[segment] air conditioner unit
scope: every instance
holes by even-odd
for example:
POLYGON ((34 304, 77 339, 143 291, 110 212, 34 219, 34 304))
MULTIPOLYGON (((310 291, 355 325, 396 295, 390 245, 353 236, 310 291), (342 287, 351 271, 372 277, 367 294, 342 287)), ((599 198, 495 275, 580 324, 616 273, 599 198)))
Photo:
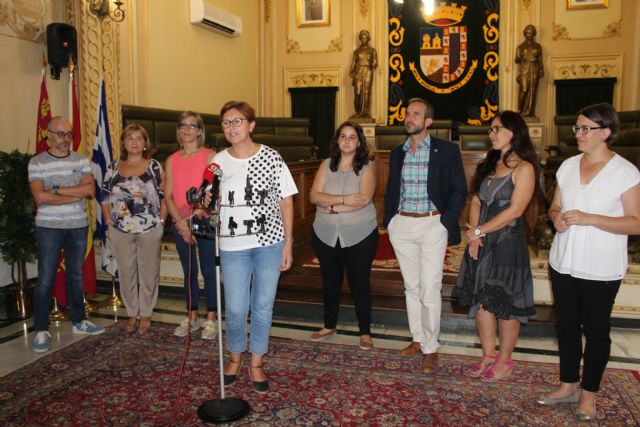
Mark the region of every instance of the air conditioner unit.
POLYGON ((190 22, 194 24, 229 37, 239 37, 242 32, 242 22, 241 18, 204 1, 205 0, 190 0, 190 22))

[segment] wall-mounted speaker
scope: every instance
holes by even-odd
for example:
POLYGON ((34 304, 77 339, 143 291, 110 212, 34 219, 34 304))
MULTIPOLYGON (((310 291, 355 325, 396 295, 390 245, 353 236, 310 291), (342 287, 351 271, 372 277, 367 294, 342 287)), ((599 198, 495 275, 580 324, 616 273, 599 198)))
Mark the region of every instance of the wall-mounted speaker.
POLYGON ((68 66, 69 57, 77 64, 77 33, 75 28, 70 25, 62 23, 52 23, 47 26, 47 52, 48 62, 51 66, 51 77, 56 80, 59 79, 60 69, 68 66))

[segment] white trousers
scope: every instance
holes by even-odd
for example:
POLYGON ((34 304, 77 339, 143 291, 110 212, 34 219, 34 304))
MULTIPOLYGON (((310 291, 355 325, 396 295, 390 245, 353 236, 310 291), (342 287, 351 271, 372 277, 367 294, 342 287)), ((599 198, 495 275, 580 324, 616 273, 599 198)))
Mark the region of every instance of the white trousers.
POLYGON ((414 342, 419 342, 423 353, 428 354, 437 352, 439 345, 438 340, 440 329, 441 308, 442 304, 441 295, 444 259, 447 245, 448 233, 445 227, 441 224, 439 216, 417 218, 404 216, 397 214, 392 219, 388 227, 389 237, 399 263, 404 282, 408 322, 414 342))

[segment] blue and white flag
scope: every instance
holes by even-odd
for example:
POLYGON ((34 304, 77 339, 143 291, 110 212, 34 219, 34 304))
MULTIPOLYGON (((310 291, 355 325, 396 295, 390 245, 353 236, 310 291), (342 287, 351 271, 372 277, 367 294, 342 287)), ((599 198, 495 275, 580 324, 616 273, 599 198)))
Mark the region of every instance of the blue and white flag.
POLYGON ((97 125, 95 133, 92 157, 92 169, 95 181, 96 191, 96 235, 100 240, 102 244, 102 269, 112 275, 117 277, 117 263, 107 243, 105 221, 110 220, 107 218, 103 218, 101 206, 102 199, 101 190, 104 176, 108 167, 112 161, 112 148, 106 104, 106 92, 104 78, 101 78, 101 86, 97 109, 97 125))

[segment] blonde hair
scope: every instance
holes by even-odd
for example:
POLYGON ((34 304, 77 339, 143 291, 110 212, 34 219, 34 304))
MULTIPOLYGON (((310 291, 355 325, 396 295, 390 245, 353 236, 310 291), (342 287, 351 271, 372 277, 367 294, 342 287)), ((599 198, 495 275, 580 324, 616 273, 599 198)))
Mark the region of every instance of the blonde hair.
POLYGON ((180 125, 182 122, 182 120, 188 117, 191 117, 195 118, 199 129, 200 129, 200 134, 198 140, 198 147, 202 147, 205 143, 205 139, 204 124, 202 117, 196 112, 192 111, 186 111, 181 113, 178 119, 176 127, 176 131, 177 141, 180 147, 182 148, 183 142, 182 144, 180 133, 180 125))

